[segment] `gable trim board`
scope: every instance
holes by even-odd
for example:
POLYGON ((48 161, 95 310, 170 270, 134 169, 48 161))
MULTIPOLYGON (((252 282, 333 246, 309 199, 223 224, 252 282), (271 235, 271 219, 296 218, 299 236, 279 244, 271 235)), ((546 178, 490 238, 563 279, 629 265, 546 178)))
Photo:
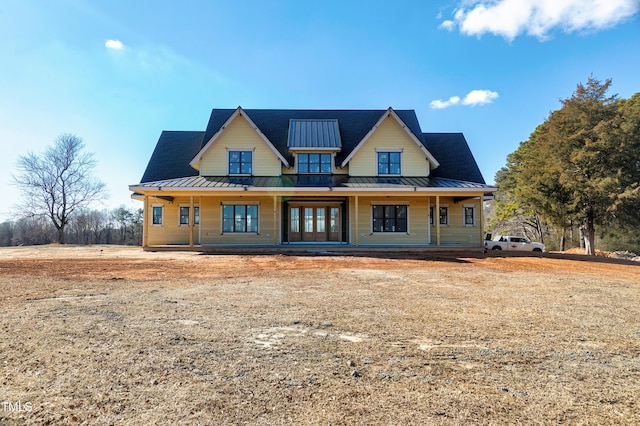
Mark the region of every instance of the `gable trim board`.
POLYGON ((216 133, 211 138, 201 150, 196 155, 189 164, 193 169, 199 170, 201 158, 204 154, 216 141, 223 133, 230 124, 238 117, 243 117, 271 150, 280 160, 286 167, 290 167, 288 162, 273 145, 269 140, 260 130, 247 114, 243 111, 242 107, 239 106, 235 111, 216 133))
POLYGON ((236 245, 249 246, 279 246, 293 244, 339 244, 349 246, 365 246, 482 247, 482 203, 496 188, 485 183, 462 133, 423 133, 413 110, 372 110, 245 110, 239 107, 234 110, 213 109, 206 132, 163 132, 140 182, 129 187, 133 198, 144 201, 143 247, 195 247, 236 245), (407 156, 407 170, 400 175, 364 175, 379 165, 362 166, 367 162, 379 161, 373 153, 382 143, 385 150, 396 150, 407 156), (254 144, 263 154, 253 156, 252 172, 270 170, 271 175, 229 175, 226 152, 245 149, 254 144), (314 153, 333 152, 334 173, 297 173, 297 152, 314 153), (179 225, 179 206, 198 204, 200 224, 179 225), (445 226, 429 218, 433 206, 449 205, 449 223, 445 226), (163 205, 163 227, 149 226, 151 203, 163 205), (464 205, 475 207, 477 226, 463 226, 464 205), (239 205, 232 218, 223 212, 224 203, 239 205), (260 169, 260 161, 273 165, 268 169, 260 169), (258 204, 258 209, 242 209, 247 204, 258 204), (246 226, 259 231, 251 233, 241 232, 246 226), (223 226, 233 227, 234 232, 223 232, 223 226), (213 150, 224 136, 224 144, 213 150), (367 151, 365 156, 356 154, 367 151))
POLYGON ((366 143, 385 120, 388 117, 392 117, 401 125, 403 129, 411 139, 423 152, 428 160, 433 164, 433 168, 437 168, 439 165, 438 161, 436 160, 426 148, 423 143, 419 141, 415 134, 411 131, 390 106, 387 111, 382 116, 374 126, 360 142, 351 152, 343 162, 340 167, 344 168, 355 155, 366 143))

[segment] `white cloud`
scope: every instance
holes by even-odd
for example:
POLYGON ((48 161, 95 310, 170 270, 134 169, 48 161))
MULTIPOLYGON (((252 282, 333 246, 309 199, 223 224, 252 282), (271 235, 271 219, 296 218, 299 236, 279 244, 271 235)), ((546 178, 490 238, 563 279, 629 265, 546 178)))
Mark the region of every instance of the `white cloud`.
POLYGON ((430 107, 434 109, 443 109, 448 107, 454 105, 458 104, 460 102, 460 98, 456 96, 454 96, 449 98, 449 100, 445 101, 439 100, 435 100, 430 103, 430 107))
POLYGON ((125 47, 123 43, 121 41, 117 40, 110 39, 105 42, 105 46, 107 49, 114 50, 123 50, 125 47))
POLYGON ((458 96, 451 96, 447 101, 435 100, 430 103, 430 107, 433 109, 443 109, 455 105, 461 104, 467 106, 480 106, 491 103, 500 96, 497 92, 488 90, 472 90, 462 99, 458 96))
POLYGON ((444 20, 438 28, 450 30, 457 26, 463 34, 480 36, 488 32, 500 36, 510 41, 522 34, 534 36, 541 40, 549 38, 549 33, 558 28, 568 33, 579 31, 593 31, 612 27, 636 14, 640 11, 640 1, 636 0, 463 0, 455 11, 453 20, 444 20))
POLYGON ((495 99, 499 97, 498 93, 494 91, 484 90, 473 90, 467 94, 462 102, 463 105, 472 106, 482 105, 490 103, 495 99))
POLYGON ((455 22, 451 20, 446 20, 442 22, 438 28, 443 29, 450 31, 452 31, 455 27, 455 22))

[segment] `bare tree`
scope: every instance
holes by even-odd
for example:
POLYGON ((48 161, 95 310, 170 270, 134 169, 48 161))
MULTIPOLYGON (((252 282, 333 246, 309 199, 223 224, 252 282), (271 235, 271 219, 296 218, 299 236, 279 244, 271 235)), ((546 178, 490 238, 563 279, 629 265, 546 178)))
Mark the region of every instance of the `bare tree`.
POLYGON ((43 154, 38 155, 31 152, 18 158, 19 175, 14 176, 14 182, 20 189, 25 199, 22 207, 24 215, 31 216, 43 216, 50 219, 57 231, 57 239, 59 244, 65 244, 64 231, 75 210, 87 207, 90 203, 106 198, 105 183, 93 176, 92 171, 96 163, 92 153, 83 153, 84 144, 81 138, 75 135, 66 133, 57 137, 53 145, 47 148, 43 154))

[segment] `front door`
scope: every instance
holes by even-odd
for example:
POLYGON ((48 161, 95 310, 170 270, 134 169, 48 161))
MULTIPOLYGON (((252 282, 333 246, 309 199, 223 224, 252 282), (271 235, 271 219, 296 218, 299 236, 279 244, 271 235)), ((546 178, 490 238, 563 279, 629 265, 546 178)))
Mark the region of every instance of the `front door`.
POLYGON ((340 206, 314 205, 301 205, 289 207, 289 242, 336 242, 340 241, 340 233, 341 229, 340 218, 340 206))

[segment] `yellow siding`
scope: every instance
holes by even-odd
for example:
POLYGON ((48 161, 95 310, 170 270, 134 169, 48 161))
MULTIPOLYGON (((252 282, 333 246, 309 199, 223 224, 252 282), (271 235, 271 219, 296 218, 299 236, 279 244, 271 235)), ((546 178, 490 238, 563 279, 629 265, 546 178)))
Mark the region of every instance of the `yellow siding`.
MULTIPOLYGON (((148 236, 147 245, 154 245, 175 244, 188 245, 190 241, 190 233, 191 225, 179 225, 179 206, 190 206, 190 198, 175 198, 172 203, 158 198, 150 197, 149 202, 149 211, 145 212, 145 220, 148 220, 148 236), (152 225, 152 206, 163 206, 163 216, 162 225, 152 225)), ((198 241, 199 227, 195 224, 194 228, 193 239, 195 245, 198 241)), ((193 206, 199 206, 195 202, 193 206)), ((191 217, 194 214, 190 212, 191 217)))
POLYGON ((202 244, 235 244, 272 245, 274 242, 274 237, 276 230, 274 219, 274 205, 272 197, 223 197, 219 198, 213 197, 202 197, 203 206, 201 209, 201 233, 202 244), (222 208, 221 203, 250 204, 259 204, 258 210, 259 220, 259 234, 251 233, 232 233, 222 234, 222 208))
POLYGON ((349 162, 349 174, 352 176, 375 176, 378 174, 377 165, 377 154, 376 150, 402 150, 401 163, 401 172, 403 176, 425 176, 429 175, 429 164, 424 153, 410 137, 395 119, 389 116, 383 122, 375 131, 349 162))
MULTIPOLYGON (((480 222, 481 218, 479 209, 481 208, 480 201, 475 199, 462 201, 454 204, 454 198, 440 197, 440 207, 448 206, 449 210, 449 225, 440 225, 441 245, 453 244, 457 245, 480 246, 483 244, 482 228, 480 222), (471 206, 475 207, 475 226, 464 226, 464 206, 471 206)), ((436 241, 436 222, 431 228, 431 240, 434 245, 436 241)), ((435 209, 435 196, 431 200, 431 205, 434 209, 434 221, 438 221, 438 213, 435 209)))
MULTIPOLYGON (((381 195, 367 195, 358 197, 358 206, 355 205, 355 197, 350 198, 348 213, 348 225, 349 243, 363 245, 437 245, 437 231, 436 224, 429 226, 429 207, 433 207, 436 223, 438 219, 435 196, 418 196, 414 194, 405 194, 392 197, 381 195), (408 232, 400 233, 372 233, 372 206, 381 204, 408 205, 408 232)), ((281 243, 281 203, 277 202, 275 212, 273 196, 231 194, 211 196, 194 196, 194 206, 200 206, 200 226, 193 227, 193 244, 222 245, 226 244, 269 245, 281 243), (259 233, 222 233, 222 203, 237 204, 258 204, 259 226, 259 233)), ((147 245, 189 245, 191 226, 179 225, 179 206, 190 206, 190 197, 177 197, 171 202, 149 196, 148 211, 144 213, 148 224, 147 245), (163 223, 160 227, 152 225, 152 206, 163 205, 163 223)), ((440 226, 440 246, 456 245, 482 247, 482 233, 480 209, 481 204, 479 199, 471 199, 455 202, 452 196, 440 196, 440 205, 449 207, 449 224, 440 226), (464 226, 464 206, 475 206, 475 226, 464 226)))
MULTIPOLYGON (((352 206, 352 222, 353 238, 357 234, 358 240, 358 244, 363 245, 383 244, 412 245, 423 245, 428 244, 428 230, 427 226, 428 220, 428 214, 427 201, 426 197, 398 197, 394 200, 386 197, 382 198, 378 197, 359 197, 358 206, 357 229, 355 221, 355 210, 352 206), (378 204, 387 205, 391 204, 404 205, 408 205, 408 233, 372 233, 372 206, 378 204)), ((355 244, 355 239, 351 241, 355 244)))
MULTIPOLYGON (((356 223, 356 207, 353 199, 350 205, 351 230, 350 235, 352 244, 356 244, 356 238, 359 245, 389 244, 394 245, 436 245, 436 224, 432 225, 429 233, 428 229, 429 207, 433 207, 435 212, 435 197, 431 197, 430 202, 428 197, 396 197, 395 200, 385 197, 362 197, 358 197, 357 219, 356 223), (397 204, 408 205, 408 233, 372 233, 372 206, 377 204, 397 204)), ((479 208, 480 208, 480 200, 466 200, 456 204, 451 197, 441 197, 439 206, 449 206, 449 225, 440 227, 441 237, 441 245, 481 246, 483 242, 481 232, 479 208), (464 226, 464 206, 474 206, 476 215, 475 226, 464 226)), ((437 211, 434 219, 438 220, 437 211)))
POLYGON ((280 175, 281 169, 281 161, 272 150, 243 116, 238 115, 222 132, 218 138, 208 149, 202 156, 200 167, 200 174, 207 176, 224 176, 228 174, 228 150, 239 149, 246 149, 253 150, 253 174, 256 176, 275 176, 280 175))

